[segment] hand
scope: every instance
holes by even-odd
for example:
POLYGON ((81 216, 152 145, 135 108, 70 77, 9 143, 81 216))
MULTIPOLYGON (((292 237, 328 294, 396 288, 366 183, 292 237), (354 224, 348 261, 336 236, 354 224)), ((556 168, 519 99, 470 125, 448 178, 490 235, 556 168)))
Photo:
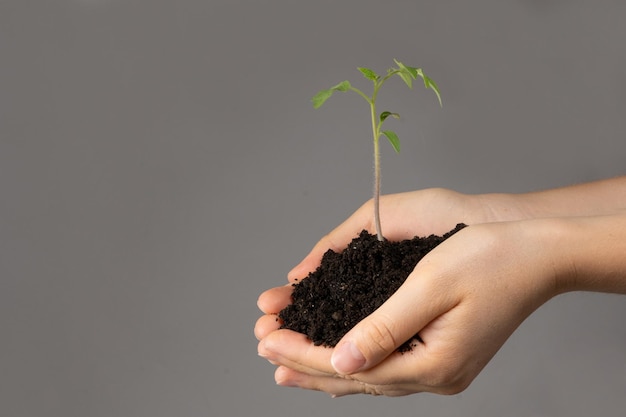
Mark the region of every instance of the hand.
MULTIPOLYGON (((496 194, 469 196, 442 189, 434 189, 382 197, 383 234, 392 241, 430 233, 441 234, 460 222, 470 225, 441 244, 420 261, 403 286, 381 307, 350 330, 334 349, 314 346, 305 336, 280 327, 275 315, 290 302, 291 286, 277 287, 260 295, 258 305, 264 313, 255 326, 259 354, 278 366, 275 377, 278 384, 325 391, 335 396, 358 393, 401 395, 422 391, 450 394, 460 392, 470 383, 522 321, 540 305, 555 295, 567 291, 598 291, 626 294, 626 214, 624 210, 626 177, 612 179, 522 195, 496 194), (418 331, 423 342, 407 353, 397 353, 396 348, 418 331)), ((307 257, 288 274, 289 281, 301 279, 318 266, 324 252, 329 249, 342 250, 363 228, 371 232, 372 207, 369 202, 318 243, 307 257)))
MULTIPOLYGON (((567 275, 569 263, 566 258, 556 265, 554 254, 559 249, 560 222, 549 220, 530 220, 473 225, 460 231, 436 248, 420 261, 405 283, 386 303, 348 332, 334 349, 315 346, 303 335, 287 330, 279 330, 274 314, 289 303, 290 287, 286 286, 269 290, 260 297, 259 306, 267 315, 258 320, 255 331, 259 340, 259 354, 278 366, 275 377, 278 384, 324 391, 335 396, 358 393, 379 394, 393 396, 425 391, 446 394, 458 393, 467 387, 522 321, 540 305, 562 290, 557 284, 560 276, 567 275), (396 348, 418 331, 423 341, 407 353, 396 353, 396 348)), ((351 218, 330 236, 342 236, 342 227, 354 230, 355 219, 351 218)), ((388 234, 403 233, 403 229, 395 229, 388 225, 388 234)), ((326 243, 340 241, 327 238, 326 243)), ((313 260, 304 261, 312 266, 313 260)))
MULTIPOLYGON (((380 206, 383 230, 387 239, 392 240, 410 239, 416 236, 423 236, 431 234, 441 234, 449 231, 459 222, 469 224, 498 219, 492 214, 498 212, 489 206, 490 199, 467 195, 444 189, 428 189, 425 190, 382 196, 380 206)), ((371 233, 375 233, 373 221, 373 201, 369 200, 342 224, 320 240, 306 257, 288 273, 288 280, 292 283, 304 278, 319 266, 323 254, 329 249, 340 251, 364 229, 371 233)), ((275 316, 290 302, 291 285, 268 290, 260 296, 258 306, 266 315, 258 320, 255 330, 256 338, 261 339, 278 327, 275 316)))
MULTIPOLYGON (((441 235, 453 229, 458 223, 473 224, 488 222, 520 219, 527 217, 522 199, 505 194, 469 195, 441 188, 423 190, 382 196, 380 206, 382 230, 386 239, 395 241, 433 234, 441 235)), ((320 240, 302 262, 291 270, 288 275, 288 281, 294 282, 305 277, 318 266, 324 253, 329 249, 340 251, 364 229, 375 234, 373 202, 371 200, 362 206, 342 224, 320 240)))
MULTIPOLYGON (((503 206, 501 202, 502 196, 497 195, 481 196, 470 196, 443 189, 430 189, 414 192, 383 196, 381 202, 383 229, 386 237, 391 240, 409 239, 417 235, 441 234, 450 230, 458 221, 470 224, 523 217, 522 211, 509 201, 501 214, 497 208, 503 206)), ((318 266, 324 252, 329 249, 342 250, 363 228, 373 233, 372 214, 372 205, 371 200, 354 213, 350 218, 319 242, 305 259, 288 274, 289 281, 293 282, 304 277, 318 266)), ((275 315, 290 302, 291 285, 266 291, 259 299, 259 307, 267 314, 259 319, 255 328, 256 337, 262 340, 279 328, 275 315)), ((291 338, 296 338, 305 345, 311 345, 304 336, 285 330, 281 330, 275 334, 291 338)), ((289 372, 287 368, 280 367, 277 372, 277 379, 285 383, 285 377, 289 372)), ((329 355, 333 352, 328 349, 309 346, 321 355, 329 355)))

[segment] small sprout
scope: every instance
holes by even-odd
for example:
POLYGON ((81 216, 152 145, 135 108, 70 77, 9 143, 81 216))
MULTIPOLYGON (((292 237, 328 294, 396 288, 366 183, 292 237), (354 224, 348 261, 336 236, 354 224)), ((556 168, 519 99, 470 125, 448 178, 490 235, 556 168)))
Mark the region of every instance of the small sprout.
POLYGON ((385 136, 395 151, 400 153, 400 141, 398 136, 394 131, 381 129, 384 122, 390 117, 397 119, 401 116, 397 113, 386 111, 377 114, 376 101, 379 90, 386 81, 395 75, 399 76, 409 88, 413 89, 413 81, 420 77, 423 81, 426 89, 432 89, 436 95, 441 107, 442 101, 438 86, 432 79, 425 75, 422 69, 408 66, 399 61, 394 59, 396 66, 388 69, 385 76, 381 76, 371 69, 362 67, 357 68, 365 78, 373 82, 373 89, 371 97, 353 86, 349 81, 343 81, 328 89, 319 91, 311 100, 315 109, 321 107, 336 91, 343 92, 351 91, 356 93, 368 102, 370 108, 372 129, 374 145, 374 166, 375 170, 374 177, 374 214, 377 237, 380 241, 384 240, 380 224, 380 212, 379 208, 380 192, 380 161, 379 138, 385 136))

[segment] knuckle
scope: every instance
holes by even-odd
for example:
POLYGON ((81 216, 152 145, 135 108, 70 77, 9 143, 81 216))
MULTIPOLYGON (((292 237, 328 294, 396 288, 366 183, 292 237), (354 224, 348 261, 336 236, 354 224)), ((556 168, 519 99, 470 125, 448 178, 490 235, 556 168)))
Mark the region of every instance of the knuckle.
POLYGON ((365 384, 363 386, 363 392, 368 395, 373 396, 380 396, 384 395, 384 392, 378 387, 373 385, 365 384))
POLYGON ((397 340, 394 333, 395 327, 392 320, 383 316, 371 316, 363 329, 364 336, 365 336, 368 344, 364 347, 370 352, 364 352, 364 354, 371 356, 378 355, 391 352, 398 347, 397 340))
POLYGON ((381 386, 374 384, 363 382, 353 378, 348 378, 354 381, 358 386, 358 392, 362 394, 373 396, 379 396, 386 395, 384 390, 381 386))

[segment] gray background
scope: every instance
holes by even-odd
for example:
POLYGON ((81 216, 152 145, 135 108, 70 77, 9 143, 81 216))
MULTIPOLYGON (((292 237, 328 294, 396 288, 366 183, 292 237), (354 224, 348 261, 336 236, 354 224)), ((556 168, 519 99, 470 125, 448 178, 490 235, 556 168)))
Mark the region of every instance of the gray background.
POLYGON ((274 386, 273 367, 257 357, 253 326, 259 314, 254 302, 262 290, 285 283, 285 276, 318 239, 369 198, 371 169, 368 114, 360 98, 343 96, 314 112, 308 100, 315 91, 347 78, 363 87, 357 65, 385 71, 394 57, 423 69, 440 84, 445 106, 440 110, 430 92, 392 83, 380 99, 405 117, 394 125, 404 143, 400 156, 383 145, 383 193, 438 186, 471 193, 500 191, 521 192, 623 174, 626 149, 626 3, 621 0, 570 1, 544 0, 406 1, 72 0, 1 0, 0 13, 0 416, 8 416, 429 416, 623 416, 626 409, 626 301, 617 295, 568 294, 549 302, 524 323, 466 392, 449 398, 423 394, 397 399, 354 397, 332 400, 324 394, 274 386))

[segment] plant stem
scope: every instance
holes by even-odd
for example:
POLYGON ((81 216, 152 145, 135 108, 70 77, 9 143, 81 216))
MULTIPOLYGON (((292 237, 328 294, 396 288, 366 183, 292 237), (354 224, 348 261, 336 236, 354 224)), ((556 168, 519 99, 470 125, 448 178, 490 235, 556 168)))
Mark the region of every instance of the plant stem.
POLYGON ((381 82, 375 82, 370 102, 374 151, 374 188, 373 192, 374 208, 374 216, 376 232, 378 240, 382 242, 384 238, 382 231, 380 215, 380 191, 381 187, 380 170, 380 146, 379 142, 380 134, 380 122, 378 121, 376 107, 376 99, 378 90, 385 80, 384 77, 381 82))
POLYGON ((375 102, 371 101, 371 112, 373 136, 374 154, 374 188, 373 192, 374 208, 374 217, 377 237, 379 241, 383 241, 384 239, 382 232, 380 216, 380 207, 379 209, 380 201, 380 155, 379 132, 379 126, 377 122, 375 102))
POLYGON ((380 202, 381 186, 380 147, 379 140, 381 133, 381 126, 382 122, 377 118, 376 103, 377 94, 380 88, 391 76, 395 75, 399 71, 391 71, 384 77, 374 81, 374 86, 372 96, 368 97, 365 93, 354 87, 349 88, 364 98, 370 104, 374 152, 374 180, 373 191, 374 213, 374 220, 377 239, 382 242, 384 238, 382 231, 380 215, 380 202))

